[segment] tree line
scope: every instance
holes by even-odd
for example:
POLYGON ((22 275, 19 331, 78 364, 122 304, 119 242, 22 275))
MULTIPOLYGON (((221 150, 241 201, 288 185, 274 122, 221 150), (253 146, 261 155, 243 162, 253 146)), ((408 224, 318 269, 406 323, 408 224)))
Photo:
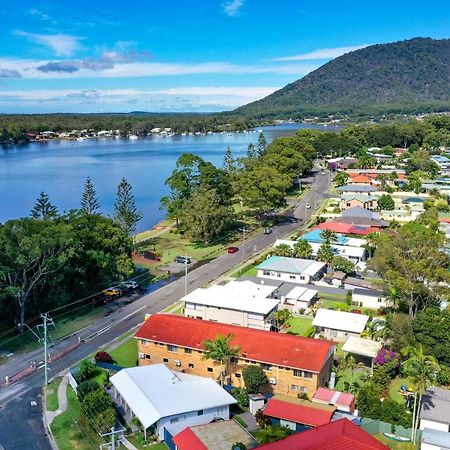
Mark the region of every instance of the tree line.
POLYGON ((130 184, 123 178, 118 186, 113 219, 99 213, 100 205, 92 181, 87 178, 79 207, 61 215, 45 193, 41 192, 28 218, 10 220, 0 225, 0 310, 3 322, 17 325, 22 332, 26 320, 42 312, 65 305, 77 299, 91 295, 110 283, 131 276, 134 272, 134 266, 131 258, 132 244, 130 237, 143 214, 137 209, 130 184))

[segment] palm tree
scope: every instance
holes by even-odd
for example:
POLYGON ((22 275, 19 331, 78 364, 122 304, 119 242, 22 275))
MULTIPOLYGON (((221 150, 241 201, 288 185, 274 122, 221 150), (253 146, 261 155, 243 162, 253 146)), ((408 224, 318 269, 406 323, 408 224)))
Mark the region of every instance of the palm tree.
POLYGON ((283 257, 291 257, 293 253, 292 249, 289 245, 285 244, 280 244, 273 249, 275 255, 283 257))
POLYGON ((220 362, 223 366, 223 370, 221 370, 221 376, 220 381, 222 386, 224 385, 224 381, 227 374, 228 364, 232 357, 238 357, 240 354, 240 348, 237 346, 232 346, 231 342, 233 337, 230 333, 228 336, 217 335, 214 341, 208 339, 204 341, 204 351, 203 359, 211 359, 220 362))
POLYGON ((338 238, 337 234, 334 232, 330 230, 324 230, 320 233, 320 237, 328 244, 337 242, 338 238))
POLYGON ((269 425, 264 428, 257 431, 256 436, 260 444, 272 443, 285 438, 291 434, 291 430, 285 426, 275 425, 269 425))
POLYGON ((421 343, 416 346, 410 346, 403 349, 401 353, 406 358, 401 365, 404 372, 412 382, 414 389, 414 401, 412 423, 412 433, 411 440, 415 444, 417 425, 417 417, 422 397, 426 390, 434 380, 439 367, 438 363, 435 357, 430 355, 425 355, 421 343))
POLYGON ((297 258, 301 258, 308 259, 312 256, 313 250, 311 246, 307 241, 303 239, 299 239, 294 246, 293 251, 293 256, 297 258))

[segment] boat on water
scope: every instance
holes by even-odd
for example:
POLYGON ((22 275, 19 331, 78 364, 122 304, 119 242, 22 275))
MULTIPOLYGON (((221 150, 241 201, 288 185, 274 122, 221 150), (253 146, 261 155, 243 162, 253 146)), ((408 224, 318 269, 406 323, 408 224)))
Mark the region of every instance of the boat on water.
POLYGON ((256 130, 260 133, 261 133, 264 131, 261 129, 256 130))
POLYGON ((81 136, 76 139, 78 141, 83 141, 87 139, 88 138, 84 137, 81 136))
POLYGON ((388 438, 396 441, 403 442, 409 442, 410 440, 411 439, 401 436, 392 433, 388 433, 384 432, 383 435, 388 438))
POLYGON ((137 140, 138 138, 138 136, 136 135, 130 135, 129 138, 131 140, 137 140))

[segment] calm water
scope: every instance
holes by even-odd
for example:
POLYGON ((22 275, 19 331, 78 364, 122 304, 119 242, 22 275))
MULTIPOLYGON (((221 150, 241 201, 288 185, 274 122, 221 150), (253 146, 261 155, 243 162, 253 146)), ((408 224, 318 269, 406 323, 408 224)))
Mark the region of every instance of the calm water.
MULTIPOLYGON (((250 133, 217 134, 201 136, 147 137, 132 141, 125 139, 95 139, 83 141, 54 141, 46 143, 32 143, 22 146, 16 146, 0 149, 0 222, 13 218, 28 216, 40 191, 44 191, 61 211, 79 207, 84 181, 88 175, 92 178, 104 213, 112 214, 116 187, 123 176, 132 184, 138 206, 144 213, 144 218, 139 225, 139 230, 147 229, 163 219, 164 213, 159 207, 160 198, 168 192, 164 182, 174 169, 177 158, 183 153, 189 152, 195 153, 217 165, 221 165, 226 147, 230 145, 235 156, 244 155, 250 142, 257 143, 258 132, 250 133)), ((277 126, 262 128, 268 142, 278 137, 291 134, 300 128, 314 128, 323 129, 320 125, 285 124, 277 126)), ((336 131, 338 127, 328 127, 323 130, 336 131)))

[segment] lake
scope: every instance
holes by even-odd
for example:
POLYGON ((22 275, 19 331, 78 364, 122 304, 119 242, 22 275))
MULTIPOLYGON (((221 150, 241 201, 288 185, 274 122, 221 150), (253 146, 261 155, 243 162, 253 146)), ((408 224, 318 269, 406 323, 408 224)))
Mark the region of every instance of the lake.
MULTIPOLYGON (((235 156, 244 156, 249 142, 257 143, 258 135, 257 131, 247 133, 217 134, 195 136, 147 137, 136 140, 120 139, 92 139, 84 141, 54 141, 13 146, 0 149, 0 222, 15 218, 28 216, 40 191, 44 191, 61 212, 79 207, 84 183, 87 176, 91 177, 97 192, 103 213, 112 214, 117 184, 123 176, 132 184, 138 208, 145 214, 138 227, 139 231, 150 228, 163 219, 165 213, 160 208, 160 198, 168 193, 165 181, 175 167, 176 160, 183 153, 192 152, 217 165, 221 165, 226 147, 230 146, 235 156)), ((312 128, 330 131, 337 131, 342 127, 308 124, 283 124, 262 128, 268 142, 278 137, 289 135, 302 128, 312 128)))

